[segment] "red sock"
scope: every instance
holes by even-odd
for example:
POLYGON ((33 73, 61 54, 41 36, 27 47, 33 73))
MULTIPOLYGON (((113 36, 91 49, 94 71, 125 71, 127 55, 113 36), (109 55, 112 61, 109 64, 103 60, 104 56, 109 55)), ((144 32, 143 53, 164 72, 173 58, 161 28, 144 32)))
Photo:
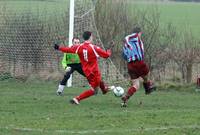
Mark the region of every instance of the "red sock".
POLYGON ((127 94, 127 98, 131 97, 136 91, 136 88, 132 87, 131 86, 128 90, 127 94))
POLYGON ((101 81, 100 84, 100 86, 99 86, 103 94, 106 94, 108 91, 108 85, 107 87, 103 81, 101 81))
POLYGON ((94 95, 95 91, 94 93, 94 90, 88 89, 90 90, 87 90, 82 93, 78 96, 75 98, 79 101, 82 100, 91 96, 94 95))

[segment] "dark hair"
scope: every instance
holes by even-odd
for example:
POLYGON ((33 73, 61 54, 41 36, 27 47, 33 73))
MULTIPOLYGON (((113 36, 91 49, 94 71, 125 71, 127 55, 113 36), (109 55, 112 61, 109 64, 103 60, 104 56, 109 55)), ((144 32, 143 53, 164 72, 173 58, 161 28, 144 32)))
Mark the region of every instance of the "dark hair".
POLYGON ((87 40, 91 37, 92 33, 93 32, 87 31, 86 30, 83 34, 83 39, 86 40, 87 40))
POLYGON ((73 43, 74 39, 78 39, 81 40, 77 37, 73 37, 72 40, 73 43))
POLYGON ((141 28, 140 27, 136 27, 133 29, 133 33, 137 33, 141 32, 141 28))

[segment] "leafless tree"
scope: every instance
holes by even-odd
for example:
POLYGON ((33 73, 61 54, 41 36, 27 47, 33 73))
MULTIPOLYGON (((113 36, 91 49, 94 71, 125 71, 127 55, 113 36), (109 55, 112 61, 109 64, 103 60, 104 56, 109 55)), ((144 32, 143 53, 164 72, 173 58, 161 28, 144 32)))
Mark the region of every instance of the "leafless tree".
POLYGON ((155 65, 154 57, 155 59, 156 55, 160 55, 156 53, 162 52, 161 51, 162 47, 160 47, 159 34, 160 33, 159 28, 159 13, 157 9, 156 8, 144 10, 140 10, 136 9, 133 10, 127 9, 129 2, 129 1, 114 0, 110 0, 108 1, 98 1, 96 5, 95 19, 97 27, 104 45, 108 45, 108 43, 112 40, 114 40, 116 45, 114 48, 113 53, 112 59, 114 62, 122 72, 126 69, 126 65, 124 60, 122 60, 121 54, 123 41, 122 43, 122 41, 126 35, 131 34, 134 27, 138 26, 141 27, 144 34, 143 40, 145 45, 146 60, 147 60, 152 70, 153 64, 155 65))
POLYGON ((170 53, 171 59, 175 61, 179 67, 179 69, 182 75, 183 82, 185 82, 190 83, 192 79, 193 65, 197 62, 199 61, 199 47, 200 47, 198 43, 196 38, 193 36, 191 31, 187 29, 183 32, 182 31, 179 37, 180 39, 173 43, 170 48, 170 53))

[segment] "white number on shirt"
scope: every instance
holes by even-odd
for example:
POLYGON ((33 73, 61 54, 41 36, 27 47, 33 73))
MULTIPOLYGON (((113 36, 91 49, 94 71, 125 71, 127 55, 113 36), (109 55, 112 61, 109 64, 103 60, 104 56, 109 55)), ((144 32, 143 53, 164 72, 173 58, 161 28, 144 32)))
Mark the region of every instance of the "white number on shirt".
POLYGON ((88 51, 85 49, 83 49, 83 54, 85 62, 86 61, 88 61, 88 51))

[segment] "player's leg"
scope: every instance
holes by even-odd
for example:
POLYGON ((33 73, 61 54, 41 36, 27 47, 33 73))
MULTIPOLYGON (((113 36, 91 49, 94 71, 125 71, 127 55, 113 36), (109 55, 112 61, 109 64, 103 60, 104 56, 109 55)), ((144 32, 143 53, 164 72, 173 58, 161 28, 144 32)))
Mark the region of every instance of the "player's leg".
POLYGON ((56 93, 58 94, 56 95, 62 95, 64 91, 64 89, 68 80, 70 77, 70 76, 74 71, 73 67, 70 67, 69 65, 68 71, 67 69, 66 73, 63 78, 60 82, 56 93))
POLYGON ((130 87, 129 88, 127 92, 124 96, 121 97, 123 98, 121 98, 123 102, 122 102, 121 106, 124 107, 128 106, 127 105, 128 100, 139 88, 139 79, 133 79, 131 80, 132 82, 132 86, 130 87))
POLYGON ((145 90, 145 94, 149 94, 155 90, 156 88, 154 84, 151 80, 147 79, 150 77, 148 77, 149 73, 149 69, 147 65, 143 62, 141 64, 140 76, 143 78, 143 86, 145 90))
POLYGON ((129 77, 130 75, 132 85, 130 86, 125 95, 123 95, 121 99, 122 99, 122 103, 121 105, 122 107, 126 107, 127 105, 128 100, 137 90, 138 88, 139 90, 139 81, 138 76, 139 78, 138 72, 139 68, 138 67, 138 63, 136 62, 131 62, 127 64, 128 71, 129 77))
POLYGON ((80 74, 85 77, 85 75, 82 69, 82 67, 81 63, 76 64, 74 65, 74 69, 80 74))
POLYGON ((109 86, 106 84, 105 83, 102 79, 100 82, 100 86, 99 86, 102 92, 102 94, 106 94, 107 93, 115 88, 115 86, 109 86))
POLYGON ((62 85, 66 85, 67 82, 71 75, 74 71, 73 67, 72 69, 71 67, 67 72, 66 70, 66 74, 65 74, 63 79, 61 80, 60 84, 62 85))
POLYGON ((86 90, 80 94, 81 95, 74 97, 71 101, 70 99, 70 103, 74 104, 78 104, 77 105, 81 102, 80 101, 89 97, 95 95, 95 90, 91 88, 92 89, 86 90))
POLYGON ((108 85, 105 84, 104 81, 102 81, 101 79, 100 84, 99 86, 102 92, 102 94, 106 94, 108 91, 108 85))
POLYGON ((75 104, 79 104, 80 101, 85 99, 96 94, 97 94, 99 85, 100 84, 100 80, 101 80, 100 76, 95 75, 97 76, 93 75, 95 74, 90 74, 87 78, 89 83, 91 87, 89 90, 86 90, 83 92, 78 96, 77 96, 71 100, 70 99, 70 103, 75 104))
POLYGON ((147 94, 147 95, 151 93, 155 90, 156 90, 156 87, 152 81, 148 79, 148 75, 144 76, 142 76, 142 77, 144 81, 143 82, 143 86, 145 90, 145 94, 147 94))

